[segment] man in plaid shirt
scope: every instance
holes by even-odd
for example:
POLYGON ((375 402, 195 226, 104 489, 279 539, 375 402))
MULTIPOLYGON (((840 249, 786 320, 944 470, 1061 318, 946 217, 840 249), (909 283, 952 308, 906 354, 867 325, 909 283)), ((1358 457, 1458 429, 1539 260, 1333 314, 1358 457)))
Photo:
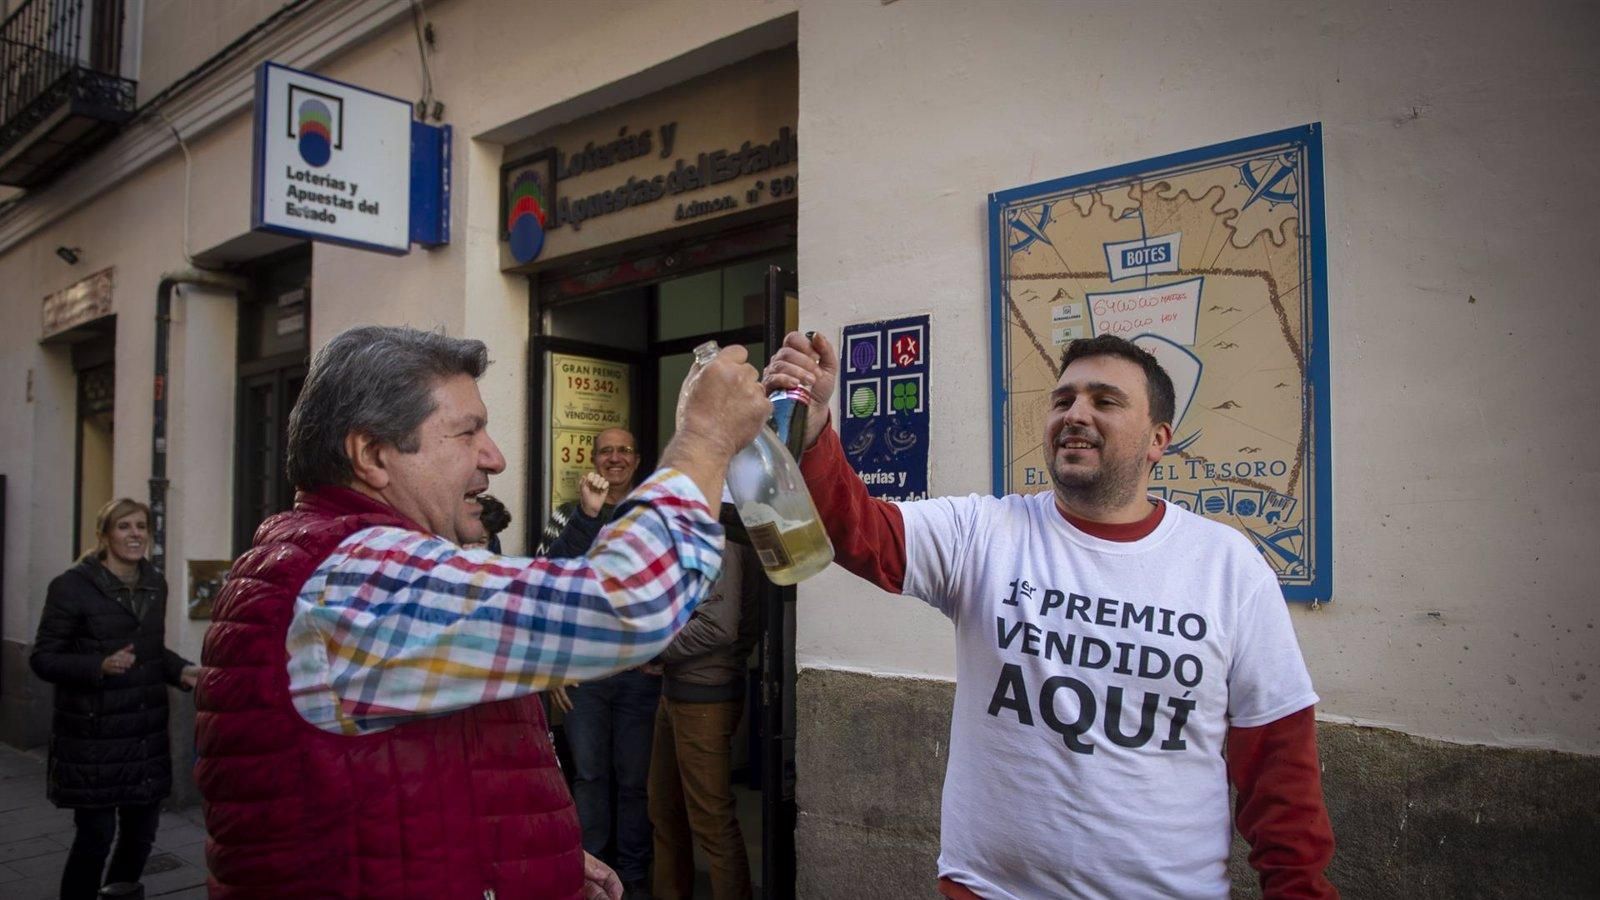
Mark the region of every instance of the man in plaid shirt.
POLYGON ((559 778, 534 693, 565 682, 594 679, 650 660, 667 646, 720 573, 724 536, 706 499, 720 496, 727 463, 755 434, 771 410, 741 347, 726 348, 689 389, 677 434, 661 455, 661 467, 619 505, 619 515, 584 557, 558 561, 504 556, 460 546, 484 537, 476 498, 505 467, 475 381, 488 363, 484 344, 401 328, 363 327, 338 335, 318 353, 290 420, 288 470, 299 491, 294 510, 264 522, 253 549, 236 563, 206 642, 200 704, 201 784, 213 837, 212 896, 281 896, 296 888, 334 889, 334 896, 440 896, 466 886, 486 897, 620 897, 616 875, 581 850, 571 802, 559 778), (397 823, 367 816, 358 829, 335 824, 277 866, 270 854, 284 849, 284 835, 253 832, 279 802, 296 828, 392 797, 402 799, 397 823), (426 754, 428 777, 471 786, 434 791, 401 774, 415 753, 426 754), (290 709, 326 737, 316 739, 278 720, 290 709), (329 851, 322 873, 304 854, 329 851), (287 630, 261 625, 282 618, 287 630))

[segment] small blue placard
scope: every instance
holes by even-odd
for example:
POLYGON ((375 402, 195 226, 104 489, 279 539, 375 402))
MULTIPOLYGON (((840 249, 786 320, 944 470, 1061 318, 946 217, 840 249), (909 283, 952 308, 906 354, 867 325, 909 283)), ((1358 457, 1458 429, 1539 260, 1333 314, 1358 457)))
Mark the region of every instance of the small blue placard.
POLYGON ((410 241, 431 248, 447 245, 450 240, 451 147, 452 129, 449 125, 435 126, 413 121, 411 148, 411 199, 409 223, 410 241))
POLYGON ((839 349, 841 354, 839 431, 847 457, 872 496, 887 500, 915 500, 928 498, 929 384, 929 315, 910 317, 845 326, 839 349))

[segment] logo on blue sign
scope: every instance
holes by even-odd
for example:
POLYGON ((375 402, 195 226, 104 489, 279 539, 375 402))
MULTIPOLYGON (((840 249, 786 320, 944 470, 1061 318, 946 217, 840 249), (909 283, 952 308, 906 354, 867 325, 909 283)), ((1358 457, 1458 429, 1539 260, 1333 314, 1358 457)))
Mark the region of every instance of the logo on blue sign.
POLYGON ((327 105, 316 99, 307 99, 299 108, 298 149, 303 160, 313 167, 322 167, 330 160, 332 149, 332 114, 327 105))
POLYGON ((290 84, 288 100, 290 112, 289 120, 290 137, 294 139, 301 159, 311 167, 320 168, 328 164, 334 150, 342 149, 343 127, 343 98, 313 90, 300 85, 290 84))
POLYGON ((513 183, 509 193, 507 230, 511 252, 518 263, 526 264, 539 256, 545 240, 548 205, 543 184, 534 170, 530 169, 520 173, 513 183))

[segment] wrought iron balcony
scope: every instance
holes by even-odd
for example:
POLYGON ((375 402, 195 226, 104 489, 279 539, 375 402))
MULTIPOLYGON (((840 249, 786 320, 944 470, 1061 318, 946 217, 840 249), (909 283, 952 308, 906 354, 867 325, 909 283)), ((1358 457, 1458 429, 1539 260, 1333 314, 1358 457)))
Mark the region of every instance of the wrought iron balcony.
POLYGON ((110 139, 135 112, 135 82, 120 76, 124 0, 27 0, 0 25, 0 185, 33 187, 48 181, 110 139))

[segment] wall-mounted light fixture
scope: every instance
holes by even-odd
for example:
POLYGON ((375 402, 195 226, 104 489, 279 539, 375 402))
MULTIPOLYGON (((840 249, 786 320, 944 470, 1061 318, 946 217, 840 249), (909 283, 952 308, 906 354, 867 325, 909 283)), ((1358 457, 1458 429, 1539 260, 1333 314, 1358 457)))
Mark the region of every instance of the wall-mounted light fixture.
POLYGON ((74 265, 78 263, 82 249, 75 247, 68 247, 63 245, 57 247, 54 252, 61 259, 69 265, 74 265))

